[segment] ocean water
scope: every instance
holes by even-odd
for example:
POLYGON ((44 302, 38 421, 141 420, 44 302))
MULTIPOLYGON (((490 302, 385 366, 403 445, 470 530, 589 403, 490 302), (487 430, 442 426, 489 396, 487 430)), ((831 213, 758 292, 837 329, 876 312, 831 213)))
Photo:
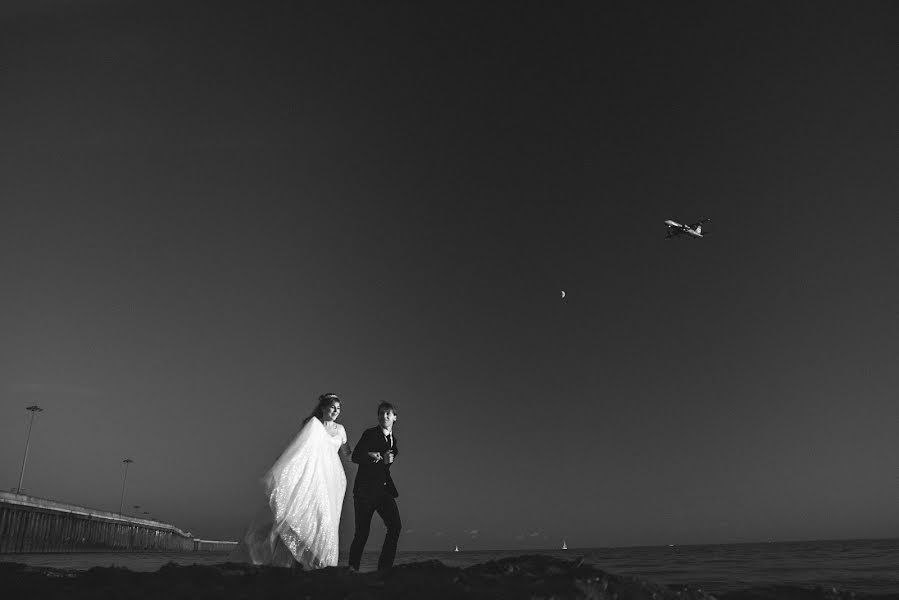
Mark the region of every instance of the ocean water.
MULTIPOLYGON (((400 551, 397 556, 397 564, 436 559, 449 566, 466 567, 496 559, 537 553, 565 559, 583 558, 586 562, 611 573, 631 575, 661 584, 692 584, 712 594, 777 584, 810 588, 820 586, 871 594, 899 594, 899 539, 882 540, 857 540, 711 545, 610 548, 573 548, 568 550, 514 551, 470 551, 450 552, 400 551)), ((137 571, 154 571, 166 563, 211 565, 227 561, 227 555, 212 553, 61 553, 57 554, 0 554, 0 562, 17 562, 37 566, 82 570, 97 566, 118 566, 137 571)), ((374 570, 377 560, 377 552, 368 552, 363 557, 362 570, 374 570)), ((346 556, 342 554, 340 565, 346 565, 346 556)))

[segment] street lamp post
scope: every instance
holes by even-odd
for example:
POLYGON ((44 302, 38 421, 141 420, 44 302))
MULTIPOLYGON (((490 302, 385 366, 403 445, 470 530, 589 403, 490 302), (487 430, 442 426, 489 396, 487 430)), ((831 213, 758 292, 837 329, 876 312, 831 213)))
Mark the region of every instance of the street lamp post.
POLYGON ((125 466, 124 471, 122 489, 120 501, 119 514, 122 514, 124 498, 125 494, 128 466, 135 461, 131 460, 133 459, 127 458, 122 461, 125 466))
POLYGON ((35 405, 27 407, 25 409, 31 412, 31 417, 26 442, 26 446, 21 471, 19 483, 16 490, 16 495, 21 494, 21 489, 23 481, 30 441, 30 437, 35 415, 38 412, 42 412, 43 409, 35 405))

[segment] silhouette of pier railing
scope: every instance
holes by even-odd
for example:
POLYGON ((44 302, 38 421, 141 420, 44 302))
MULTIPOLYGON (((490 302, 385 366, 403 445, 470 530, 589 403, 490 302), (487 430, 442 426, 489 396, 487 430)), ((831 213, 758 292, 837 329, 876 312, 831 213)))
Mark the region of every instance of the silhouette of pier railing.
POLYGON ((0 491, 0 553, 87 552, 164 552, 227 552, 235 546, 236 542, 206 540, 198 539, 170 524, 72 505, 46 499, 0 491))

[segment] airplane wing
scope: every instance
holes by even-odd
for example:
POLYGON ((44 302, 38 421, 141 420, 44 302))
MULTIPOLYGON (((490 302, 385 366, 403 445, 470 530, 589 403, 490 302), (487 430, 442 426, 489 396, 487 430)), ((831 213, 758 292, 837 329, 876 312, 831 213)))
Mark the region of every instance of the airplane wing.
POLYGON ((670 226, 669 226, 668 230, 668 234, 666 235, 666 239, 680 235, 684 233, 683 229, 677 228, 670 226))
POLYGON ((695 223, 688 225, 689 230, 690 229, 696 229, 696 227, 706 222, 710 221, 710 218, 705 218, 695 223))

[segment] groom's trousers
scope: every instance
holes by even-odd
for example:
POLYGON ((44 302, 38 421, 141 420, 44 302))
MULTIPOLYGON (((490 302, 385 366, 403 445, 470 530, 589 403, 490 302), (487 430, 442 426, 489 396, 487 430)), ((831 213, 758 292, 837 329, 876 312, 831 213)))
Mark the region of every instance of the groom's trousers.
POLYGON ((370 532, 371 520, 376 511, 383 520, 387 530, 378 563, 378 570, 386 570, 392 567, 396 553, 397 544, 402 527, 399 512, 395 499, 385 492, 379 497, 371 498, 354 495, 355 531, 349 554, 349 566, 359 570, 361 557, 370 532))

